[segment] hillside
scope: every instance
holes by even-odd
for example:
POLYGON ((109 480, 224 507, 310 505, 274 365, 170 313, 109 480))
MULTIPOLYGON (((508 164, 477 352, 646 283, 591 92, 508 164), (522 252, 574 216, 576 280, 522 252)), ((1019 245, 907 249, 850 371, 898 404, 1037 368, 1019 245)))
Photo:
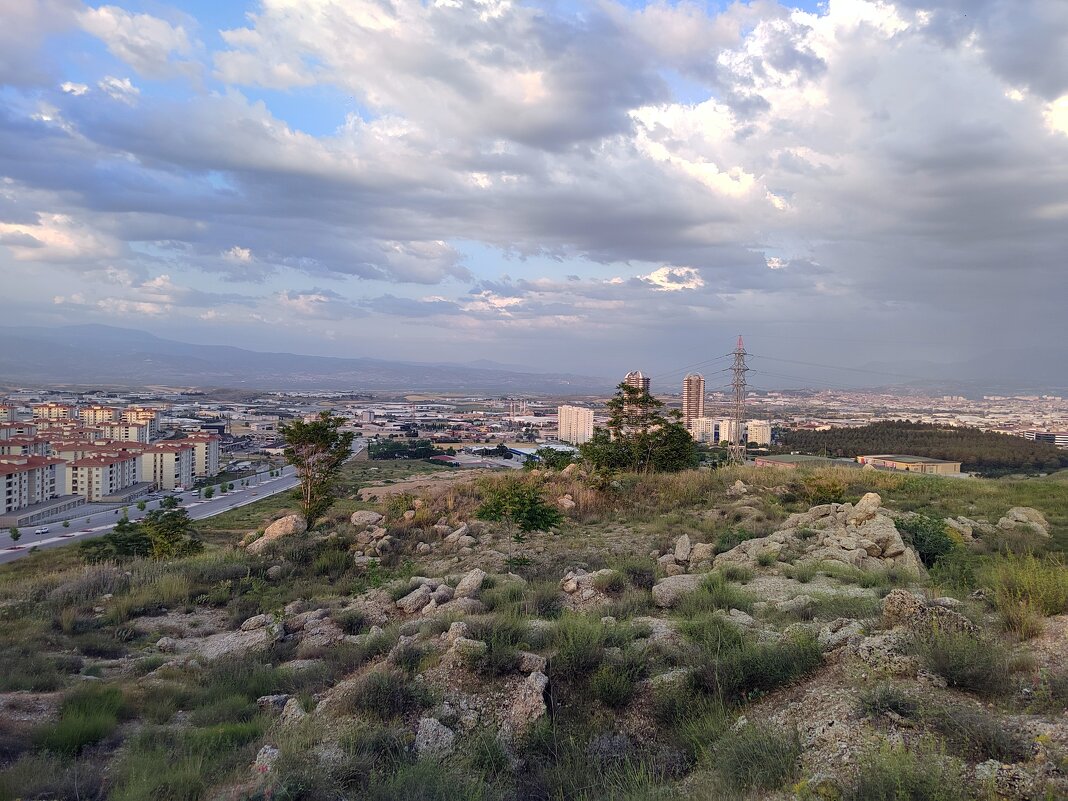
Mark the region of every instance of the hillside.
POLYGON ((205 522, 206 553, 181 560, 83 566, 75 548, 41 553, 0 569, 0 798, 149 799, 585 799, 865 799, 1057 798, 1068 794, 1068 572, 1068 500, 1061 480, 960 481, 863 471, 805 470, 789 475, 751 468, 618 478, 605 486, 574 465, 561 472, 484 475, 474 480, 420 462, 347 466, 341 501, 308 533, 276 497, 205 522), (479 516, 518 489, 532 490, 564 516, 551 532, 526 531, 479 516))
POLYGON ((394 362, 371 358, 341 358, 253 351, 226 345, 199 345, 159 338, 143 331, 99 325, 85 325, 53 328, 3 327, 5 347, 0 354, 0 380, 12 383, 111 384, 142 386, 152 384, 199 387, 356 390, 389 389, 488 392, 499 391, 580 392, 604 390, 611 382, 596 378, 565 374, 516 371, 492 367, 394 362))
POLYGON ((1054 471, 1068 466, 1068 453, 1049 444, 1029 441, 1020 437, 982 431, 972 428, 950 428, 921 423, 886 421, 861 427, 833 428, 824 431, 784 430, 779 433, 780 449, 839 457, 884 454, 906 454, 961 462, 963 471, 992 475, 1028 471, 1054 471))

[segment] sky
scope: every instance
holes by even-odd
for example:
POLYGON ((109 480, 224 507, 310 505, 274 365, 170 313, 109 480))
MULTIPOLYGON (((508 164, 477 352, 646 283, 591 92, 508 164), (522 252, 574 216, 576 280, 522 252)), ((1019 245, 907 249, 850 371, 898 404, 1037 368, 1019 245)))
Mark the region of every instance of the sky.
POLYGON ((668 369, 725 354, 741 332, 754 353, 827 365, 955 363, 1068 340, 1066 258, 1068 247, 1068 6, 1064 0, 833 0, 801 3, 454 0, 185 0, 138 0, 100 5, 73 0, 0 0, 0 275, 5 325, 111 324, 193 342, 326 355, 465 362, 479 359, 596 375, 668 369))

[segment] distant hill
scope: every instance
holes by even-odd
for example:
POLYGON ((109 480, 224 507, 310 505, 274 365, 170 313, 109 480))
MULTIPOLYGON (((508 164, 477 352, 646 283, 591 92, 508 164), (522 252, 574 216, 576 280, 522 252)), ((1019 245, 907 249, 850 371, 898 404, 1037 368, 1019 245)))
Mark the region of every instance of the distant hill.
POLYGON ((9 383, 146 385, 151 384, 279 390, 437 390, 441 391, 579 393, 603 391, 612 383, 605 378, 466 365, 405 363, 368 358, 342 358, 253 351, 225 345, 199 345, 160 338, 143 331, 100 325, 80 325, 61 327, 2 327, 4 347, 0 353, 0 381, 9 383))
POLYGON ((1053 471, 1068 466, 1068 453, 1046 443, 1036 443, 1020 437, 983 431, 972 428, 948 428, 930 424, 893 421, 887 421, 854 428, 833 428, 824 431, 784 430, 779 434, 779 442, 785 449, 838 457, 854 457, 860 455, 894 454, 920 456, 962 462, 962 470, 990 475, 1026 471, 1053 471))

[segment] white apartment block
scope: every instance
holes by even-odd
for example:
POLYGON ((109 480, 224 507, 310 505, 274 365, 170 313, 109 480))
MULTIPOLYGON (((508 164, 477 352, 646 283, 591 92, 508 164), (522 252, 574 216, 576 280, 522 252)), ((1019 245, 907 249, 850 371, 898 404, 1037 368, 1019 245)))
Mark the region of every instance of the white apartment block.
POLYGON ((124 442, 136 442, 146 444, 150 443, 150 430, 148 425, 123 421, 121 422, 104 422, 92 426, 104 438, 124 442))
POLYGON ((731 442, 736 443, 741 441, 742 436, 742 432, 739 426, 732 420, 728 418, 719 420, 718 429, 718 441, 721 443, 731 442))
POLYGON ((691 435, 696 442, 714 442, 715 438, 716 422, 715 418, 705 417, 697 417, 692 420, 689 429, 691 435))
POLYGON ((89 502, 98 502, 104 497, 118 493, 139 482, 138 456, 130 454, 108 456, 100 455, 78 459, 67 463, 65 494, 79 494, 89 502))
POLYGON ((62 460, 39 456, 0 456, 0 516, 58 497, 64 487, 65 467, 62 460))
POLYGON ((38 432, 38 426, 32 423, 10 421, 5 423, 0 423, 0 439, 9 439, 21 436, 35 436, 38 432))
POLYGON ((0 423, 10 422, 16 420, 17 409, 14 405, 6 404, 0 404, 0 423))
POLYGON ((204 432, 194 432, 186 435, 180 442, 192 445, 194 450, 194 474, 198 477, 214 477, 220 472, 220 443, 221 439, 218 435, 204 432))
POLYGON ((563 442, 578 445, 588 442, 592 437, 593 433, 594 415, 592 410, 575 406, 566 405, 558 407, 558 439, 563 442))
POLYGON ((172 490, 179 486, 188 487, 192 485, 194 476, 194 449, 191 445, 166 442, 151 446, 143 451, 140 456, 140 481, 151 482, 156 490, 172 490))
POLYGON ((71 404, 52 402, 34 404, 31 408, 33 417, 37 419, 52 420, 71 420, 77 418, 75 406, 71 404))
POLYGON ((35 436, 16 435, 5 439, 0 439, 0 456, 48 456, 50 452, 50 446, 47 438, 35 436))
POLYGON ((747 442, 751 444, 764 445, 770 445, 771 441, 772 429, 770 422, 764 421, 748 421, 746 424, 747 442))
POLYGON ((81 407, 78 411, 78 418, 85 426, 95 426, 99 424, 117 422, 121 420, 120 410, 114 407, 94 404, 89 406, 81 407))
POLYGON ((160 410, 149 407, 142 407, 130 406, 122 412, 122 420, 127 423, 137 424, 147 426, 148 430, 148 438, 146 442, 155 440, 159 436, 160 424, 160 410))

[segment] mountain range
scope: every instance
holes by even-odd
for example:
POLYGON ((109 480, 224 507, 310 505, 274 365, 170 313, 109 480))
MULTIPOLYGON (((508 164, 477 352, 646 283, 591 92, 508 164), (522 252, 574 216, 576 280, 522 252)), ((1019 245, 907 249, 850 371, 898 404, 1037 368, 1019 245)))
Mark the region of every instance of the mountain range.
POLYGON ((576 394, 605 391, 613 385, 609 379, 560 373, 547 373, 491 363, 461 364, 422 364, 366 358, 344 358, 254 351, 225 345, 199 345, 161 338, 144 331, 100 325, 79 325, 58 327, 1 327, 4 346, 0 353, 0 383, 155 385, 239 388, 266 390, 430 390, 484 392, 537 392, 557 394, 576 394))

